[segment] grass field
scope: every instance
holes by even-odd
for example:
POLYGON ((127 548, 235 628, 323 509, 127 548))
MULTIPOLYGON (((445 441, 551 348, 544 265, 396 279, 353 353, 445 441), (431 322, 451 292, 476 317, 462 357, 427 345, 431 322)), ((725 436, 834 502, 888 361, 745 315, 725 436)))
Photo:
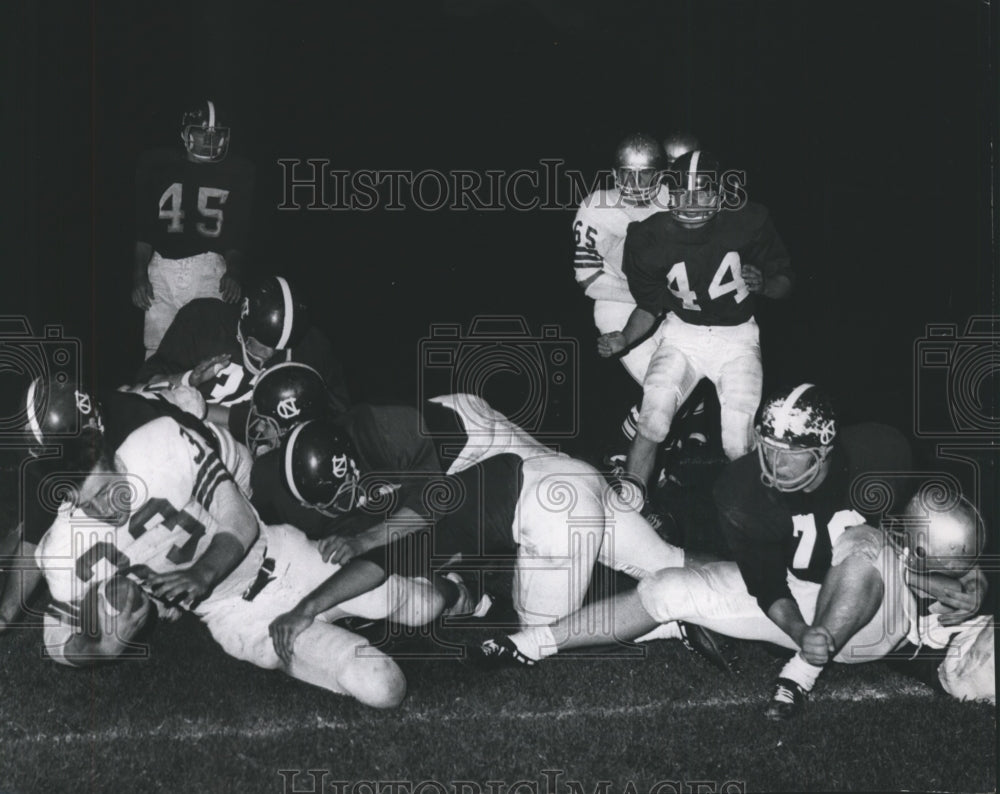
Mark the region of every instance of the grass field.
MULTIPOLYGON (((388 792, 391 780, 410 784, 399 790, 489 792, 528 791, 592 792, 601 781, 611 781, 604 791, 668 792, 753 791, 994 791, 996 786, 996 713, 991 706, 958 703, 877 663, 828 669, 801 719, 780 726, 762 718, 763 696, 781 662, 761 647, 743 644, 744 674, 734 680, 714 671, 676 642, 656 641, 645 649, 609 649, 629 657, 557 658, 533 669, 484 674, 458 661, 425 658, 433 646, 427 639, 396 642, 410 690, 400 709, 385 713, 225 657, 195 620, 187 619, 158 627, 150 640, 151 658, 84 671, 67 670, 41 658, 38 629, 14 630, 0 642, 0 788, 5 792, 95 791, 388 792)), ((467 643, 485 634, 483 628, 446 628, 441 637, 467 643)))

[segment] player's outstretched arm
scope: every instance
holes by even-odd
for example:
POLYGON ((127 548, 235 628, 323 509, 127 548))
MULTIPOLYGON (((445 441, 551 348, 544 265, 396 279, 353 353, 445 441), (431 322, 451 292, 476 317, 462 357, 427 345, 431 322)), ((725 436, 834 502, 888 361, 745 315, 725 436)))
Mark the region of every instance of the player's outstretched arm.
POLYGON ((316 616, 348 600, 380 586, 386 580, 386 570, 370 560, 354 560, 337 571, 304 598, 290 611, 281 615, 270 624, 269 631, 276 652, 285 664, 290 664, 296 638, 312 623, 316 616))
POLYGON ((319 549, 324 561, 336 563, 343 565, 359 555, 376 548, 386 545, 395 538, 404 537, 413 533, 433 526, 433 522, 407 507, 401 507, 394 512, 387 521, 381 522, 353 537, 333 535, 319 541, 319 549))

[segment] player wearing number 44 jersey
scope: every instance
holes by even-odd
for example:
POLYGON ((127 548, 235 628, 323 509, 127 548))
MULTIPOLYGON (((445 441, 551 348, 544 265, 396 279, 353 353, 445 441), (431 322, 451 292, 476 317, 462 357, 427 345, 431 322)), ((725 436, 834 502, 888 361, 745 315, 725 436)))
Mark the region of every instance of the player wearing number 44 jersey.
POLYGON ((63 506, 35 553, 53 597, 44 622, 47 652, 57 661, 76 666, 122 655, 152 609, 149 597, 193 611, 229 655, 265 668, 280 669, 299 679, 380 707, 396 706, 405 692, 405 680, 395 663, 368 645, 364 639, 328 622, 349 615, 371 618, 391 617, 406 625, 427 619, 421 610, 434 593, 426 581, 393 577, 379 588, 326 611, 301 639, 288 661, 279 660, 268 635, 268 625, 337 569, 322 560, 314 543, 290 526, 260 526, 255 512, 235 485, 218 456, 201 438, 170 417, 161 417, 134 430, 112 455, 104 453, 94 467, 68 482, 73 498, 63 506))
POLYGON ((240 156, 228 154, 231 132, 214 101, 207 101, 183 115, 181 133, 184 151, 161 149, 146 153, 139 161, 136 177, 136 233, 132 303, 145 310, 144 341, 147 358, 153 354, 179 308, 197 297, 216 297, 231 303, 239 300, 241 271, 250 219, 254 178, 254 167, 240 156))
POLYGON ((754 317, 757 297, 783 298, 791 288, 790 258, 764 207, 743 201, 738 192, 727 185, 728 176, 712 156, 697 150, 678 159, 668 177, 677 183, 671 186, 670 209, 628 226, 622 265, 637 305, 622 330, 600 337, 597 351, 604 356, 616 355, 649 332, 658 316, 671 311, 656 333, 657 347, 645 376, 638 432, 629 451, 626 470, 646 483, 652 472, 657 447, 666 437, 677 410, 704 376, 714 383, 720 401, 723 449, 730 459, 738 458, 751 448, 753 417, 761 398, 762 376, 758 331, 754 317))

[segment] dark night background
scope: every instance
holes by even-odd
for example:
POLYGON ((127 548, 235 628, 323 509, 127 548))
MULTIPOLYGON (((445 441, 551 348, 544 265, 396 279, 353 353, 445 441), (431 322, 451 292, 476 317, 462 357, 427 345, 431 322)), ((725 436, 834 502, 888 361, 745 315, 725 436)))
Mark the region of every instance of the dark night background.
MULTIPOLYGON (((283 177, 278 158, 324 157, 340 169, 536 169, 541 158, 558 158, 589 175, 610 167, 614 144, 630 130, 692 129, 730 165, 747 170, 749 197, 768 206, 793 256, 798 283, 791 299, 760 311, 766 390, 776 385, 815 379, 833 392, 845 420, 876 419, 913 429, 914 345, 929 323, 958 323, 996 311, 990 142, 994 140, 998 96, 990 6, 976 2, 698 2, 527 0, 273 4, 175 2, 152 5, 102 1, 11 4, 4 7, 6 37, 4 275, 0 311, 29 315, 36 331, 53 322, 84 340, 85 366, 104 385, 125 380, 141 358, 141 317, 128 301, 133 235, 133 172, 136 155, 149 146, 178 144, 180 114, 187 104, 212 96, 232 117, 233 148, 257 164, 256 219, 250 251, 257 273, 281 272, 308 287, 321 324, 336 343, 356 399, 413 399, 417 381, 417 343, 433 323, 464 322, 485 313, 523 314, 533 330, 550 323, 579 341, 583 434, 566 446, 582 448, 636 393, 619 365, 596 358, 590 303, 574 285, 571 265, 573 212, 278 211, 283 177)), ((945 425, 946 378, 936 378, 927 397, 945 425)), ((984 415, 995 415, 996 392, 988 379, 977 394, 984 415)))

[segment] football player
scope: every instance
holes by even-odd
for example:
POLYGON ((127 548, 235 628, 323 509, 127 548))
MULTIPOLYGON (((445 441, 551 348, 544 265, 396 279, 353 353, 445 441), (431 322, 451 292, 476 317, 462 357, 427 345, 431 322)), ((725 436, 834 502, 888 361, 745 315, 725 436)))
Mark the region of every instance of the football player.
MULTIPOLYGON (((596 190, 583 201, 576 215, 573 226, 575 241, 574 267, 576 280, 587 296, 594 300, 594 322, 601 335, 623 328, 636 305, 621 265, 626 232, 630 223, 643 220, 668 208, 670 196, 668 186, 661 182, 662 171, 670 162, 657 140, 649 135, 639 133, 627 136, 618 146, 615 153, 615 188, 596 190)), ((626 370, 638 384, 642 384, 656 345, 656 339, 651 335, 635 340, 620 358, 626 370)), ((622 431, 628 444, 634 438, 639 411, 638 406, 633 406, 622 423, 622 431)), ((670 138, 672 157, 680 156, 683 145, 698 146, 693 136, 678 134, 670 138)))
POLYGON ((281 362, 294 360, 304 362, 322 374, 335 410, 344 411, 350 403, 342 369, 326 336, 310 322, 309 312, 300 290, 283 277, 271 275, 246 294, 239 309, 212 299, 196 299, 180 310, 164 337, 156 354, 145 362, 136 375, 137 382, 151 385, 186 383, 198 388, 208 404, 208 417, 217 424, 228 426, 236 439, 245 442, 250 400, 254 382, 264 370, 281 362))
POLYGON ((115 391, 99 400, 86 388, 76 384, 37 377, 28 386, 23 407, 30 457, 22 467, 25 477, 21 497, 21 523, 0 542, 0 556, 8 557, 21 578, 20 588, 15 577, 0 571, 0 628, 8 626, 18 618, 40 583, 41 573, 33 559, 37 544, 56 518, 59 500, 50 492, 61 470, 78 471, 89 469, 98 460, 98 450, 105 447, 113 451, 133 430, 160 416, 170 416, 199 437, 217 453, 243 493, 249 493, 250 465, 249 451, 233 439, 226 429, 198 419, 204 417, 205 407, 200 395, 190 387, 142 393, 115 391))
MULTIPOLYGON (((295 428, 282 444, 284 486, 304 506, 332 517, 363 511, 378 515, 391 512, 398 519, 356 536, 354 561, 378 566, 375 575, 414 563, 412 545, 404 545, 400 554, 399 540, 427 528, 434 555, 446 561, 461 560, 463 567, 498 557, 514 559, 514 605, 523 626, 549 624, 581 606, 596 561, 640 579, 662 568, 684 564, 684 551, 663 541, 641 515, 616 503, 597 470, 584 462, 551 451, 525 458, 509 452, 483 456, 451 477, 407 477, 407 472, 366 471, 356 459, 354 449, 333 423, 308 422, 295 428), (419 502, 411 501, 406 514, 417 520, 401 520, 391 495, 405 487, 408 479, 421 490, 419 502), (485 488, 477 486, 480 476, 486 479, 485 488)), ((351 565, 346 566, 282 625, 274 627, 284 644, 290 640, 287 632, 308 624, 302 619, 353 591, 342 583, 351 565)), ((351 584, 364 581, 362 572, 351 584)))
MULTIPOLYGON (((803 384, 766 401, 757 431, 758 450, 729 464, 714 488, 719 517, 737 560, 661 571, 640 581, 636 591, 586 608, 606 615, 612 609, 613 624, 601 633, 581 629, 589 615, 573 616, 555 626, 532 629, 505 640, 507 662, 526 664, 568 648, 637 637, 659 624, 687 621, 732 637, 767 641, 796 652, 776 680, 765 716, 783 721, 797 714, 827 661, 858 663, 876 660, 907 647, 907 640, 944 647, 954 633, 966 646, 977 643, 985 621, 969 619, 979 610, 986 579, 975 563, 984 539, 980 518, 966 501, 944 499, 928 511, 922 494, 911 500, 903 515, 917 517, 908 540, 898 544, 879 524, 876 501, 859 505, 851 492, 862 481, 874 483, 879 492, 895 492, 898 476, 910 470, 910 445, 897 431, 883 425, 863 424, 838 430, 829 401, 816 386, 803 384), (918 597, 930 597, 934 617, 919 618, 918 597), (929 559, 937 565, 918 567, 913 561, 929 559)), ((956 662, 941 675, 949 690, 988 699, 996 695, 983 687, 982 665, 993 663, 984 653, 966 669, 956 662)))
POLYGON ((144 340, 147 358, 155 353, 162 338, 179 309, 194 298, 211 297, 235 304, 241 296, 240 280, 250 218, 254 180, 253 165, 236 155, 228 155, 231 132, 215 102, 207 100, 183 115, 180 134, 184 150, 161 149, 148 152, 139 161, 136 178, 136 210, 137 238, 135 242, 132 303, 145 311, 144 340))
POLYGON ((760 401, 762 382, 758 329, 754 318, 758 297, 783 298, 792 288, 788 254, 764 206, 741 202, 742 196, 724 184, 728 178, 714 157, 700 150, 683 155, 674 164, 669 208, 629 227, 624 247, 623 266, 636 306, 621 329, 603 335, 598 341, 598 354, 607 357, 621 353, 655 329, 659 315, 670 312, 655 334, 656 347, 645 375, 638 430, 628 453, 625 470, 646 485, 652 473, 658 444, 665 439, 678 409, 703 377, 715 383, 721 409, 722 447, 732 461, 752 448, 753 418, 760 401))
POLYGON ((131 432, 112 455, 102 444, 94 466, 63 474, 65 499, 51 528, 44 535, 35 554, 53 597, 44 622, 48 654, 63 664, 80 665, 117 657, 126 650, 149 608, 149 597, 196 613, 227 654, 266 668, 279 669, 300 680, 355 697, 369 705, 386 708, 400 703, 406 683, 396 664, 355 635, 328 622, 350 614, 371 618, 390 617, 406 625, 424 623, 427 600, 433 596, 429 583, 392 577, 381 587, 323 614, 287 662, 277 658, 267 633, 268 625, 337 569, 322 560, 315 545, 290 526, 260 526, 256 514, 207 442, 171 417, 160 417, 131 432), (142 593, 124 581, 125 577, 142 587, 142 593))

